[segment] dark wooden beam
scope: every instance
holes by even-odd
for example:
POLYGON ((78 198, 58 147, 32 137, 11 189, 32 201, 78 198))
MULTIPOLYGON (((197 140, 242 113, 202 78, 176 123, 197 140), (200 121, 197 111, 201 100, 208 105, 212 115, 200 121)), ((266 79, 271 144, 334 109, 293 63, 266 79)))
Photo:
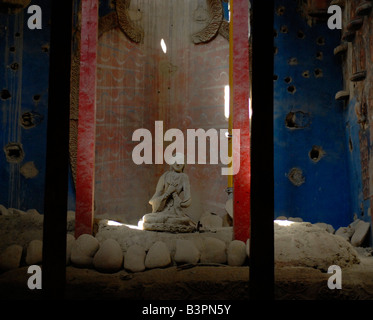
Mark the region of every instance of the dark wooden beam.
POLYGON ((273 161, 274 157, 273 150, 273 45, 273 16, 274 0, 261 1, 252 0, 252 106, 253 110, 251 140, 251 228, 250 251, 250 299, 265 300, 274 300, 274 229, 273 225, 274 215, 274 170, 273 161))
POLYGON ((70 85, 72 18, 73 0, 68 0, 62 1, 51 1, 51 25, 50 58, 48 101, 48 118, 46 164, 45 194, 43 240, 42 286, 44 297, 48 299, 55 299, 64 297, 66 273, 66 236, 67 214, 68 188, 69 144, 69 121, 70 99, 70 85))

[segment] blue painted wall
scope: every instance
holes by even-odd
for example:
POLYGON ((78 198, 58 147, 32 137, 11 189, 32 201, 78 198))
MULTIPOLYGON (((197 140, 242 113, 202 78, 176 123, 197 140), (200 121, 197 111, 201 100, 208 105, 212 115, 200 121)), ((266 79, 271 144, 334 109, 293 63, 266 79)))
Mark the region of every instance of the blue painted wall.
POLYGON ((8 90, 12 96, 8 99, 0 99, 1 113, 0 132, 1 150, 10 142, 18 143, 22 145, 24 156, 23 160, 18 163, 12 163, 8 162, 4 151, 1 152, 0 161, 0 203, 8 207, 19 208, 25 210, 33 208, 43 212, 44 196, 45 162, 48 92, 49 60, 49 41, 50 37, 49 18, 49 1, 41 0, 32 1, 30 5, 36 4, 42 8, 42 30, 30 30, 27 26, 27 20, 31 15, 27 13, 27 8, 19 13, 10 15, 0 14, 0 90, 8 90), (31 128, 24 128, 21 124, 22 115, 26 112, 32 112, 37 119, 37 124, 31 128), (27 178, 20 173, 22 166, 28 162, 33 162, 38 174, 32 178, 27 178), (10 68, 15 63, 19 64, 17 70, 10 68))
MULTIPOLYGON (((50 0, 33 0, 29 5, 38 5, 42 10, 42 30, 35 29, 30 30, 26 24, 31 14, 27 14, 27 7, 18 13, 9 15, 0 13, 0 90, 8 90, 11 96, 7 99, 0 99, 0 141, 2 150, 0 154, 0 204, 9 207, 25 210, 36 208, 40 213, 44 213, 44 193, 46 154, 46 139, 48 107, 48 102, 50 19, 50 0), (18 163, 12 163, 7 160, 6 153, 4 149, 10 143, 17 143, 22 146, 24 157, 18 163), (22 167, 27 163, 33 163, 37 173, 33 178, 22 174, 22 167), (34 117, 35 125, 29 128, 22 126, 22 116, 30 112, 34 117)), ((69 202, 69 209, 75 209, 75 199, 72 181, 70 175, 69 202)))
MULTIPOLYGON (((294 1, 282 0, 275 3, 275 34, 274 41, 275 49, 274 103, 275 203, 275 216, 298 217, 313 223, 322 222, 332 224, 334 228, 347 225, 352 222, 353 217, 348 160, 343 103, 335 100, 335 94, 343 88, 343 80, 341 62, 333 55, 333 50, 340 42, 340 32, 336 30, 329 30, 326 23, 320 23, 310 26, 297 10, 294 1), (293 167, 301 170, 304 182, 298 186, 293 184, 288 177, 293 167), (311 159, 309 153, 314 146, 321 147, 324 153, 316 163, 311 159), (286 126, 286 119, 290 112, 294 112, 292 121, 286 126)), ((355 183, 359 184, 359 177, 355 176, 355 183)))

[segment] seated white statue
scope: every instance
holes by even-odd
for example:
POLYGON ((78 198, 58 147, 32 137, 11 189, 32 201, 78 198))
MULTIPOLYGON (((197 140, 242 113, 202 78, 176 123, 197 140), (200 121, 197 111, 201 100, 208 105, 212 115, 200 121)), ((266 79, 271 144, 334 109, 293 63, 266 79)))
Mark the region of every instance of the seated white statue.
POLYGON ((195 228, 195 223, 185 214, 184 209, 191 205, 191 198, 189 178, 184 172, 185 165, 182 160, 184 155, 176 154, 176 162, 170 166, 170 170, 164 173, 160 178, 157 184, 155 193, 149 201, 152 207, 152 213, 146 214, 142 219, 143 229, 157 231, 182 232, 192 232, 195 228))

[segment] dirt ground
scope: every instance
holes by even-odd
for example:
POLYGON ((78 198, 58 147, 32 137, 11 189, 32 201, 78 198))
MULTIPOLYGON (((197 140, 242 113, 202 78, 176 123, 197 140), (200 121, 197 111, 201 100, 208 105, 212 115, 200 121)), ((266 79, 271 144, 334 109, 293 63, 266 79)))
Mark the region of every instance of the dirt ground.
MULTIPOLYGON (((123 270, 113 274, 104 274, 91 269, 81 269, 69 266, 66 269, 66 285, 65 298, 69 300, 197 300, 249 300, 249 266, 235 267, 222 266, 177 266, 161 269, 153 269, 138 273, 129 273, 123 270)), ((327 285, 328 278, 332 275, 313 268, 295 267, 275 268, 275 300, 373 300, 373 257, 369 257, 360 257, 361 263, 348 268, 342 269, 342 289, 329 289, 327 285)), ((35 299, 41 299, 41 290, 30 290, 27 286, 27 280, 30 275, 27 272, 27 266, 0 274, 0 300, 35 299)))

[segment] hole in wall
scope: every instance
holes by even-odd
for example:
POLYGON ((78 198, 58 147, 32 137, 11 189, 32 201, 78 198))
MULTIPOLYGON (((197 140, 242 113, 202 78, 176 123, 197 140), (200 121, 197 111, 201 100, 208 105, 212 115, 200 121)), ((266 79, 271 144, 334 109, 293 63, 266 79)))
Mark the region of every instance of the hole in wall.
POLYGON ((274 29, 274 31, 273 36, 276 37, 278 36, 278 33, 276 29, 274 29))
POLYGON ((321 36, 316 39, 316 43, 319 45, 325 45, 325 38, 321 36))
POLYGON ((309 156, 310 158, 313 162, 317 162, 323 157, 325 153, 322 147, 314 145, 310 151, 309 152, 309 156))
POLYGON ((297 65, 298 63, 298 62, 297 58, 293 57, 289 59, 288 62, 289 65, 297 65))
POLYGON ((35 94, 33 97, 33 101, 35 102, 39 102, 39 101, 41 97, 41 95, 39 94, 35 94))
POLYGON ((294 85, 290 85, 287 89, 288 92, 292 94, 294 94, 296 91, 296 89, 294 85))
POLYGON ((310 76, 310 74, 308 70, 307 70, 303 72, 302 75, 304 78, 309 78, 310 76))
POLYGON ((12 70, 17 71, 19 67, 19 64, 16 62, 15 62, 11 64, 10 67, 12 70))
POLYGON ((297 33, 297 38, 302 39, 306 38, 305 37, 305 33, 301 30, 300 29, 297 33))
POLYGON ((319 78, 323 76, 323 74, 322 69, 318 68, 317 67, 314 71, 314 74, 316 78, 319 78))
POLYGON ((297 111, 295 112, 291 111, 286 115, 285 122, 285 126, 290 129, 302 129, 310 125, 310 114, 302 111, 297 111))
POLYGON ((286 117, 285 122, 286 127, 291 128, 297 128, 295 119, 294 114, 295 113, 291 112, 289 113, 288 113, 286 117))
POLYGON ((280 31, 282 33, 288 33, 288 27, 286 25, 282 25, 284 26, 281 26, 280 31))
POLYGON ((36 126, 43 120, 43 116, 36 112, 26 112, 22 114, 21 119, 21 124, 23 128, 28 129, 32 128, 36 126))
POLYGON ((276 81, 278 80, 278 75, 274 74, 276 75, 273 75, 273 80, 276 81))
POLYGON ((20 33, 18 32, 16 32, 15 35, 15 37, 20 37, 20 33))
POLYGON ((318 51, 316 54, 316 59, 321 60, 323 59, 323 52, 322 51, 318 51))
POLYGON ((284 6, 280 6, 276 9, 276 13, 278 16, 282 16, 285 12, 285 8, 284 6))
POLYGON ((7 89, 3 89, 2 91, 1 89, 0 96, 2 100, 6 100, 11 98, 11 94, 10 93, 7 89))
POLYGON ((303 171, 299 168, 294 167, 294 168, 291 169, 288 174, 287 173, 288 178, 292 184, 299 187, 300 186, 304 183, 305 183, 305 178, 303 174, 303 171))
POLYGON ((349 138, 349 149, 351 153, 353 150, 353 145, 352 140, 350 135, 349 138))
POLYGON ((14 46, 11 46, 9 49, 9 51, 14 53, 16 50, 14 46))
POLYGON ((292 78, 289 76, 288 76, 284 78, 285 83, 289 84, 290 83, 292 82, 292 78))
POLYGON ((19 143, 9 143, 4 147, 4 151, 6 156, 6 160, 11 163, 18 163, 22 161, 24 157, 24 152, 21 144, 19 143))
POLYGON ((42 45, 41 50, 42 48, 42 52, 48 53, 49 51, 49 44, 44 44, 46 45, 42 45))

